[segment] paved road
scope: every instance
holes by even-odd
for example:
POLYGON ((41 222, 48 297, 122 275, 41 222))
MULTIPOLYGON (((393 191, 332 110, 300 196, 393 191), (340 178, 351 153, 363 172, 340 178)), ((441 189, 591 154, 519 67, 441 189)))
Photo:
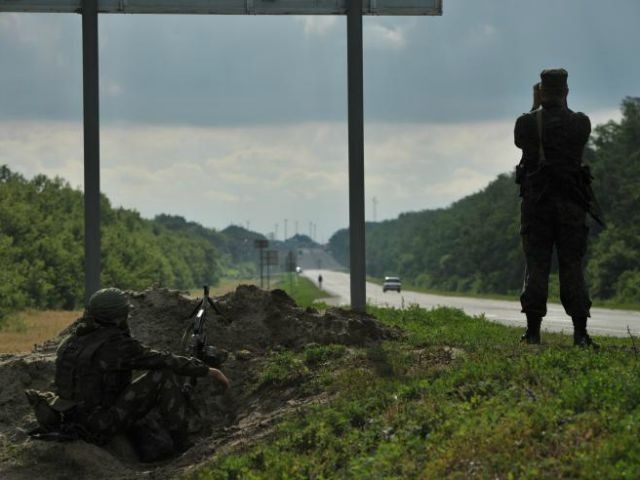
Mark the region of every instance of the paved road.
MULTIPOLYGON (((368 303, 381 306, 401 307, 403 300, 405 305, 418 304, 423 307, 448 306, 463 309, 467 314, 474 315, 484 314, 487 319, 508 325, 525 327, 524 315, 520 313, 520 302, 462 297, 449 297, 408 291, 383 293, 381 286, 367 282, 367 295, 368 303)), ((589 331, 595 335, 628 336, 627 327, 628 325, 633 335, 640 335, 640 312, 599 308, 592 308, 589 324, 589 331)), ((336 297, 336 304, 347 306, 350 302, 350 291, 349 274, 327 270, 304 270, 302 274, 316 282, 319 274, 323 277, 323 289, 336 297)), ((573 328, 570 317, 566 315, 561 305, 551 303, 548 307, 548 313, 543 322, 543 329, 571 333, 573 328)))

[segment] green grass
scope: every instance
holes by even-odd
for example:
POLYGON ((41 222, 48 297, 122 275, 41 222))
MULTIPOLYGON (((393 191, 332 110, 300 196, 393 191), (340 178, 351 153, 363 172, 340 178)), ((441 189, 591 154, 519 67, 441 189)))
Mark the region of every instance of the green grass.
POLYGON ((299 306, 305 307, 309 307, 317 300, 329 297, 331 295, 318 288, 314 282, 305 277, 294 275, 281 275, 276 281, 272 283, 273 287, 282 289, 294 299, 299 306))
POLYGON ((293 479, 372 478, 376 479, 503 478, 640 478, 640 353, 634 349, 630 339, 598 338, 603 348, 598 352, 571 347, 571 337, 545 333, 542 346, 523 346, 516 341, 520 330, 469 317, 459 310, 442 308, 428 311, 414 307, 404 310, 371 308, 371 312, 386 324, 398 326, 407 331, 407 338, 364 350, 335 346, 311 347, 301 352, 277 352, 269 360, 260 381, 285 388, 296 385, 304 392, 327 391, 332 399, 328 404, 311 407, 279 423, 271 437, 250 447, 214 456, 211 462, 188 477, 198 479, 293 479))
POLYGON ((25 321, 24 314, 20 312, 11 314, 5 317, 0 325, 0 332, 15 333, 25 333, 27 330, 27 325, 25 321))

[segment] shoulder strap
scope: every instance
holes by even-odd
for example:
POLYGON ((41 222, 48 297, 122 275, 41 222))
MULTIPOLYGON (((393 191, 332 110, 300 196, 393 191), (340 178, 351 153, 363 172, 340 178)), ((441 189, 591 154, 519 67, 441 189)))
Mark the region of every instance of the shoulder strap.
POLYGON ((539 144, 539 166, 542 166, 546 164, 546 158, 542 139, 543 127, 542 114, 543 110, 542 106, 536 110, 536 124, 538 136, 539 144))
POLYGON ((110 338, 119 334, 109 329, 99 329, 91 340, 81 351, 78 359, 81 365, 87 365, 88 361, 89 363, 93 357, 93 356, 102 345, 110 338))

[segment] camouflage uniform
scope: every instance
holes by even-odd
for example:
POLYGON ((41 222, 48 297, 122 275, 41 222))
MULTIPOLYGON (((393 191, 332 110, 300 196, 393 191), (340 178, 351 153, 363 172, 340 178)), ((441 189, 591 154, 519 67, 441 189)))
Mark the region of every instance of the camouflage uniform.
POLYGON ((105 289, 98 292, 90 299, 85 320, 60 345, 57 352, 55 386, 56 393, 61 400, 76 405, 64 420, 85 428, 89 439, 99 443, 107 440, 115 433, 127 431, 153 409, 157 409, 176 446, 187 439, 186 399, 177 376, 201 377, 208 374, 210 368, 199 360, 156 351, 146 347, 130 336, 126 322, 129 308, 123 293, 116 289, 105 289), (148 370, 145 374, 132 381, 132 370, 148 370))
POLYGON ((115 433, 127 430, 154 408, 158 409, 168 430, 182 436, 186 430, 186 401, 177 375, 197 377, 207 375, 209 368, 199 360, 151 350, 130 337, 127 331, 115 326, 101 326, 89 324, 83 325, 62 343, 58 350, 55 385, 59 397, 78 403, 72 420, 82 425, 96 438, 108 438, 115 433), (69 349, 79 353, 83 358, 73 379, 63 364, 69 356, 69 349), (133 381, 132 370, 150 370, 133 381))
MULTIPOLYGON (((526 267, 523 290, 521 296, 522 312, 527 313, 528 331, 537 331, 537 337, 529 343, 539 343, 539 332, 540 322, 547 312, 548 280, 550 272, 553 247, 556 247, 559 265, 560 295, 565 311, 574 321, 584 325, 584 335, 586 335, 586 319, 589 315, 591 303, 585 281, 583 263, 587 245, 586 206, 581 195, 582 169, 582 152, 591 132, 590 119, 582 113, 576 113, 567 108, 565 102, 553 102, 545 105, 543 100, 542 114, 542 142, 544 150, 544 165, 540 164, 537 110, 520 116, 515 125, 515 144, 523 150, 519 180, 521 187, 521 229, 523 250, 526 258, 526 267)), ((566 88, 566 70, 547 70, 542 72, 542 89, 566 88)))

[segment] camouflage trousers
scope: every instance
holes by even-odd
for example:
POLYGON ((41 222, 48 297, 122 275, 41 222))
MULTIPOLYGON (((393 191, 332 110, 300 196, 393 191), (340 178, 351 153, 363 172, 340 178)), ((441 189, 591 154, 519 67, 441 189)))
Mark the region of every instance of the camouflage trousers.
POLYGON ((588 317, 591 303, 584 276, 584 260, 587 246, 588 230, 586 223, 586 211, 579 205, 569 199, 558 197, 546 197, 541 199, 524 198, 521 207, 521 227, 522 243, 526 261, 526 268, 523 289, 520 297, 523 313, 538 317, 544 317, 547 312, 548 284, 553 250, 555 245, 558 259, 561 302, 567 314, 572 317, 588 317))
POLYGON ((156 370, 147 372, 136 379, 122 391, 112 406, 107 408, 101 408, 79 417, 79 422, 92 433, 104 437, 108 437, 117 433, 127 431, 137 422, 143 418, 153 409, 157 409, 161 417, 165 428, 171 432, 182 432, 187 430, 187 401, 177 377, 171 370, 156 370))

